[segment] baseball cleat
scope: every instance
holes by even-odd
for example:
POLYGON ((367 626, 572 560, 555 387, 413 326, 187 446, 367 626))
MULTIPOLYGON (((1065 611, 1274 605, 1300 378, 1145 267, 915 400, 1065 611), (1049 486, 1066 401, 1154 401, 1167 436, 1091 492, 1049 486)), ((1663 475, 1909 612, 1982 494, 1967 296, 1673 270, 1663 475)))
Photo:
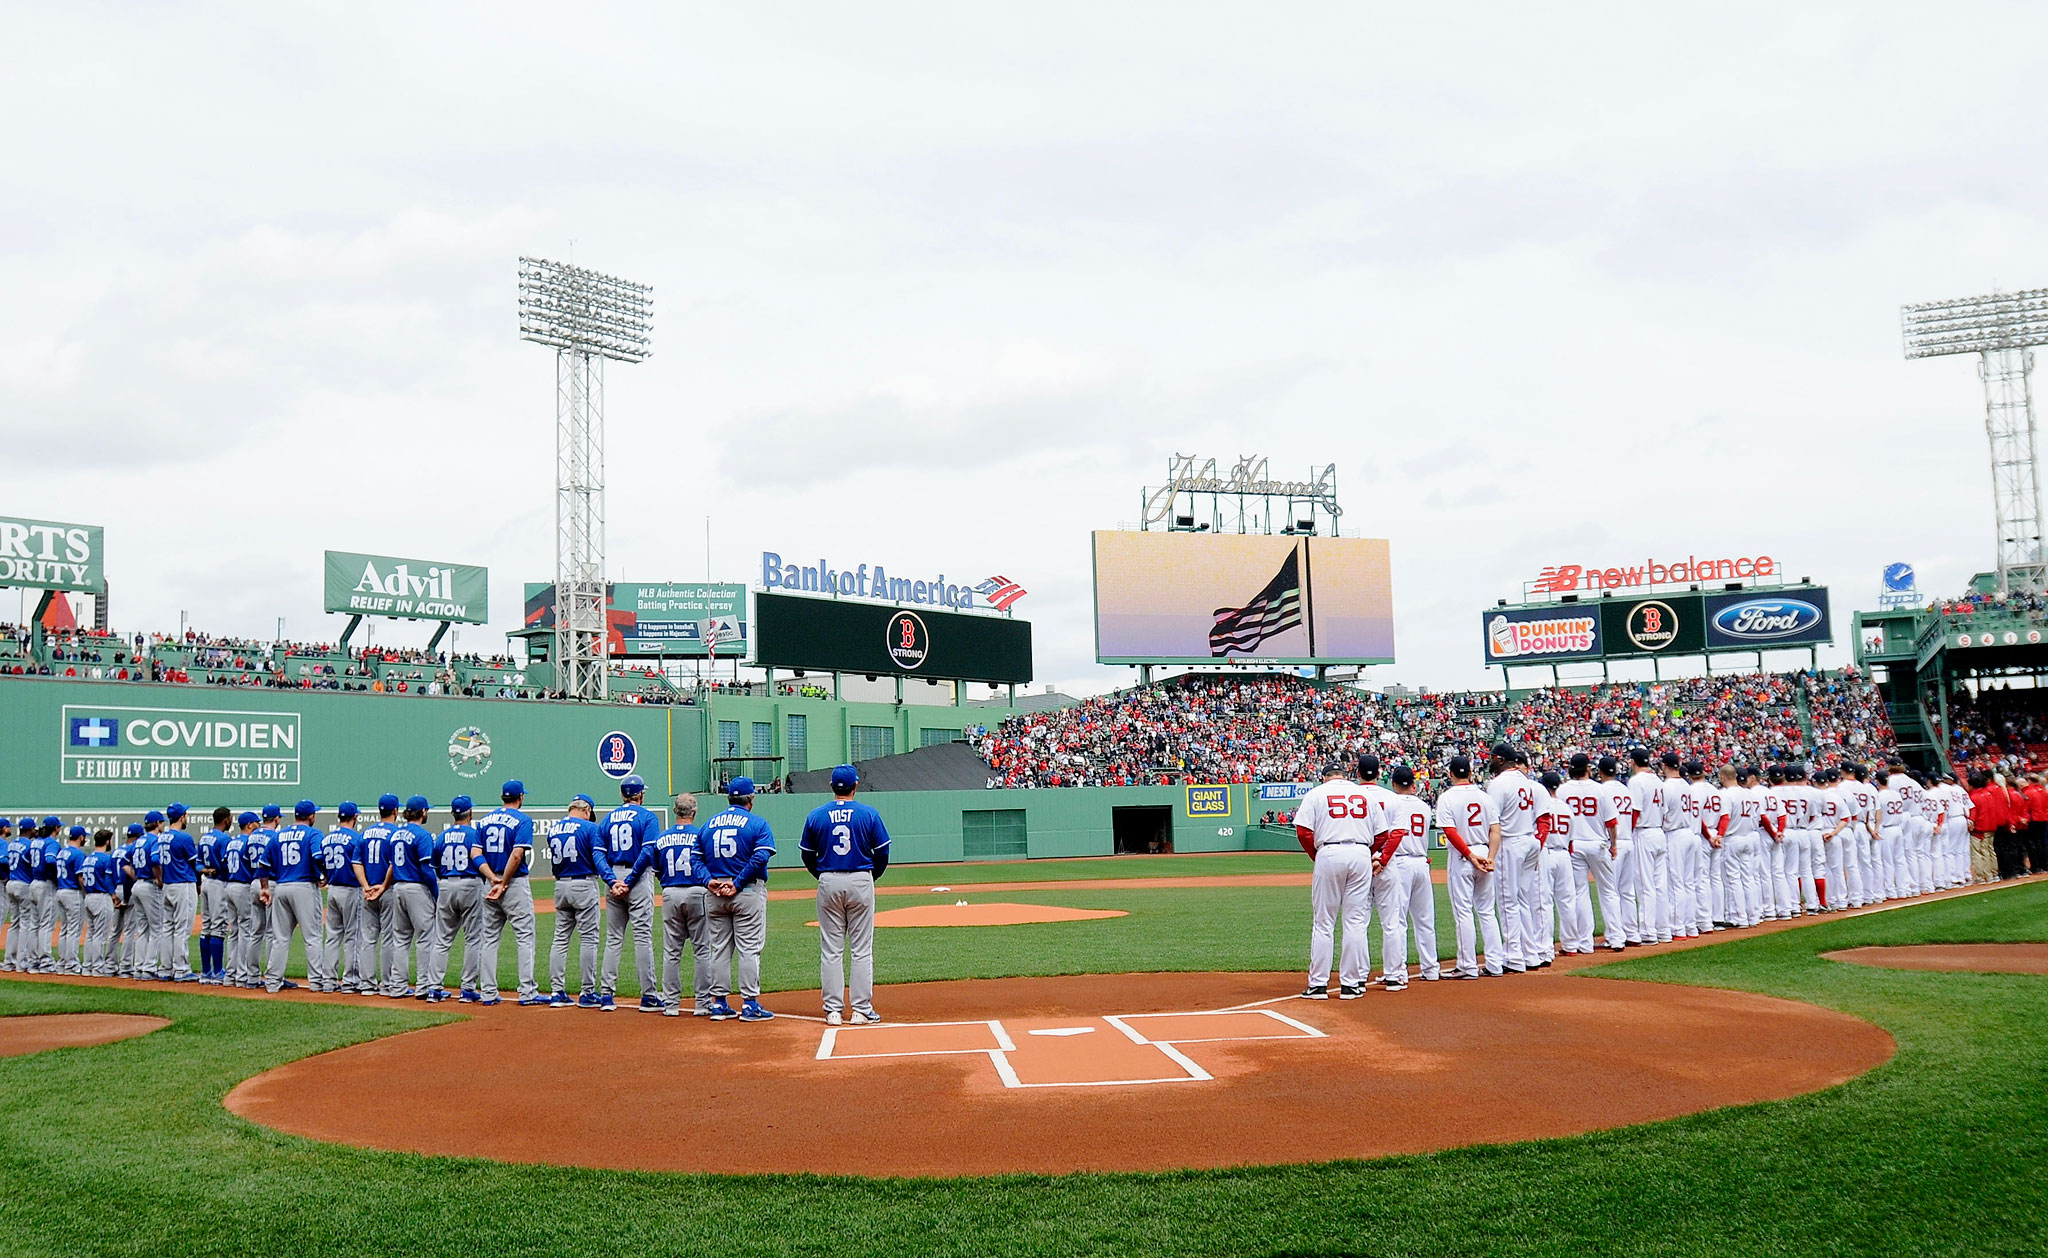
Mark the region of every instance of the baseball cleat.
POLYGON ((772 1020, 776 1015, 762 1007, 757 1000, 744 1000, 738 1016, 740 1020, 752 1022, 772 1020))
POLYGON ((576 999, 576 1007, 584 1009, 596 1009, 600 1007, 600 998, 593 992, 583 992, 576 999))
POLYGON ((486 998, 479 996, 478 1000, 474 1002, 482 1006, 488 1007, 502 1005, 502 998, 494 996, 486 998))
POLYGON ((1322 987, 1310 986, 1300 994, 1301 998, 1308 999, 1325 1000, 1329 998, 1327 988, 1322 987))
POLYGON ((657 995, 643 995, 640 999, 638 1006, 640 1012, 667 1012, 669 1007, 664 998, 657 995))
POLYGON ((545 1007, 551 1004, 550 997, 537 992, 532 995, 519 997, 516 1003, 522 1007, 545 1007))
POLYGON ((1455 971, 1443 976, 1448 979, 1461 981, 1470 980, 1475 980, 1480 977, 1478 973, 1469 973, 1458 971, 1455 971))
POLYGON ((458 1001, 465 1003, 479 1003, 482 998, 479 992, 474 989, 463 988, 459 990, 458 1001))
POLYGON ((598 997, 597 1008, 603 1012, 610 1012, 615 1011, 615 998, 607 995, 598 997))
POLYGON ((549 1007, 558 1008, 570 1007, 573 1003, 572 999, 563 991, 558 990, 546 998, 545 1002, 549 1007))
POLYGON ((195 974, 189 973, 177 976, 172 980, 177 983, 195 983, 200 981, 199 976, 195 974))
POLYGON ((1364 993, 1363 985, 1354 984, 1341 984, 1339 991, 1339 999, 1348 1000, 1361 998, 1364 993))
POLYGON ((680 1006, 666 1006, 660 1010, 663 1016, 670 1017, 681 1017, 681 1011, 680 1006))
POLYGON ((1407 982, 1405 978, 1383 977, 1381 981, 1385 990, 1390 991, 1406 990, 1407 982))
POLYGON ((879 1025, 884 1021, 877 1012, 870 1010, 864 1013, 860 1011, 853 1012, 850 1020, 853 1025, 879 1025))
POLYGON ((835 1027, 841 1025, 843 1020, 840 1012, 836 1011, 832 1011, 825 1014, 825 1025, 835 1027))
POLYGON ((704 1011, 705 1015, 714 1021, 735 1019, 738 1015, 730 1006, 724 996, 711 1001, 704 1011))

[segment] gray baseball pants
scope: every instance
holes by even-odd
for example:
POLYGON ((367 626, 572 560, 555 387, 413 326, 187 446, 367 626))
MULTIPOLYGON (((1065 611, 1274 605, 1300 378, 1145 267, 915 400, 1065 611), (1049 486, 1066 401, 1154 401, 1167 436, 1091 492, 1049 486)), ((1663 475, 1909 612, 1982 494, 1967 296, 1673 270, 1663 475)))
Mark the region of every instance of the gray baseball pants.
POLYGON ((635 950, 637 982, 643 994, 652 991, 656 985, 657 973, 654 966, 653 927, 656 876, 650 868, 630 884, 627 896, 622 899, 607 892, 604 899, 605 949, 601 987, 602 995, 615 995, 626 929, 630 925, 635 950))
POLYGON ((554 892, 556 918, 550 956, 550 989, 557 992, 565 991, 571 938, 572 934, 581 938, 581 992, 594 995, 597 989, 598 927, 605 896, 597 877, 557 879, 554 892))
POLYGON ((423 987, 434 983, 432 964, 436 926, 434 898, 424 884, 395 882, 385 898, 389 900, 386 915, 391 944, 387 951, 384 990, 385 996, 402 996, 411 985, 408 981, 408 965, 416 954, 418 981, 423 987))
POLYGON ((873 957, 875 890, 871 872, 824 872, 819 874, 816 901, 821 943, 821 986, 824 1010, 828 1015, 843 1012, 848 980, 842 965, 850 956, 852 1008, 861 1015, 873 1017, 873 957))
POLYGON ((158 937, 161 931, 164 901, 162 888, 152 881, 139 879, 131 890, 132 908, 126 922, 126 932, 123 942, 123 968, 131 970, 139 978, 153 977, 156 972, 158 937))
POLYGON ((202 935, 222 938, 227 935, 232 924, 229 918, 226 880, 218 878, 206 877, 201 880, 199 897, 202 935))
POLYGON ((327 894, 325 947, 325 968, 328 975, 338 981, 338 990, 350 993, 371 990, 375 981, 363 971, 362 915, 363 911, 362 888, 355 886, 329 886, 327 894))
POLYGON ((163 889, 163 909, 159 924, 157 947, 159 972, 178 977, 190 975, 190 939, 197 909, 197 883, 167 883, 163 889))
POLYGON ((58 958, 63 974, 82 974, 80 955, 81 943, 81 929, 84 923, 84 892, 77 890, 60 889, 55 892, 55 903, 58 920, 58 958))
POLYGON ((41 970, 54 969, 51 954, 51 937, 56 915, 54 882, 38 879, 30 884, 30 902, 32 910, 31 934, 26 944, 34 949, 33 969, 41 970))
POLYGON ((459 991, 475 991, 479 987, 482 947, 480 939, 484 883, 476 877, 443 877, 436 906, 437 924, 429 969, 433 982, 444 986, 454 935, 460 930, 464 944, 459 991))
POLYGON ((709 951, 706 925, 708 892, 702 887, 668 887, 662 893, 665 968, 661 989, 661 996, 672 1006, 679 1007, 682 993, 682 955, 686 945, 692 953, 692 991, 696 1009, 709 1009, 709 951))
POLYGON ((274 883, 269 911, 271 939, 265 985, 270 992, 278 992, 284 979, 292 935, 295 930, 304 933, 309 984, 324 984, 324 949, 321 925, 322 910, 317 887, 308 882, 274 883))
POLYGON ((760 960, 766 941, 767 896, 765 883, 758 882, 729 897, 707 894, 707 933, 710 968, 710 996, 721 999, 732 992, 728 984, 736 967, 738 993, 746 1000, 759 999, 760 960))
POLYGON ((255 886, 252 882, 230 882, 228 889, 230 912, 233 919, 233 937, 224 954, 229 982, 246 984, 258 981, 262 945, 267 935, 268 909, 258 901, 255 886))
POLYGON ((523 876, 512 879, 498 900, 483 900, 483 952, 478 989, 487 1001, 498 997, 497 975, 502 934, 509 924, 515 940, 519 998, 524 999, 539 994, 534 979, 535 945, 535 917, 529 879, 523 876))
POLYGON ((6 899, 5 912, 8 929, 5 951, 5 966, 11 970, 23 969, 22 955, 29 933, 27 918, 29 910, 29 883, 9 880, 5 884, 6 899))
POLYGON ((358 919, 358 953, 361 976, 360 987, 363 992, 374 994, 379 989, 386 964, 379 959, 388 955, 389 931, 387 920, 391 891, 387 888, 374 899, 370 898, 366 889, 361 893, 358 919))
POLYGON ((90 975, 106 975, 112 972, 110 953, 116 911, 110 893, 96 892, 83 895, 83 909, 85 924, 85 934, 81 972, 90 975))

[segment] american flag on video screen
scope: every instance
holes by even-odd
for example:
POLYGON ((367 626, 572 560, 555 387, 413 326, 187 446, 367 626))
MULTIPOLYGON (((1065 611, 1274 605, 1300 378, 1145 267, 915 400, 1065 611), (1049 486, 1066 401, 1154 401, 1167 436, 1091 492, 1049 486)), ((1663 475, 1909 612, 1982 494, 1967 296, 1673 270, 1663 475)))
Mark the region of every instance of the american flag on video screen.
POLYGON ((1267 639, 1302 624, 1299 548, 1291 551, 1276 575, 1254 599, 1243 607, 1217 609, 1209 640, 1212 656, 1221 657, 1232 652, 1249 652, 1267 639))

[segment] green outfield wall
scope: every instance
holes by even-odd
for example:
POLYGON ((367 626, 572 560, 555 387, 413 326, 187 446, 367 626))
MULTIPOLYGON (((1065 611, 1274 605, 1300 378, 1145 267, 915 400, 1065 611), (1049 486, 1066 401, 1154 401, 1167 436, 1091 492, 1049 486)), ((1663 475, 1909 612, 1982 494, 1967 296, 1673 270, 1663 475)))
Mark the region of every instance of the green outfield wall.
POLYGON ((776 756, 784 774, 916 750, 932 741, 955 741, 977 725, 994 726, 1015 712, 1012 708, 858 702, 780 697, 709 695, 700 711, 712 756, 776 756))

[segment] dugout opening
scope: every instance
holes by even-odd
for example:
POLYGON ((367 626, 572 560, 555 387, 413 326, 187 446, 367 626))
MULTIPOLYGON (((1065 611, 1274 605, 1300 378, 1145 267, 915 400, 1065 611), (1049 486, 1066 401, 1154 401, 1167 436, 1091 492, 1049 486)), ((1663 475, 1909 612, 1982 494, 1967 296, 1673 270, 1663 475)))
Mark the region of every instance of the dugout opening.
POLYGON ((1173 852, 1171 806, 1129 806, 1112 808, 1113 849, 1116 854, 1163 854, 1173 852))

